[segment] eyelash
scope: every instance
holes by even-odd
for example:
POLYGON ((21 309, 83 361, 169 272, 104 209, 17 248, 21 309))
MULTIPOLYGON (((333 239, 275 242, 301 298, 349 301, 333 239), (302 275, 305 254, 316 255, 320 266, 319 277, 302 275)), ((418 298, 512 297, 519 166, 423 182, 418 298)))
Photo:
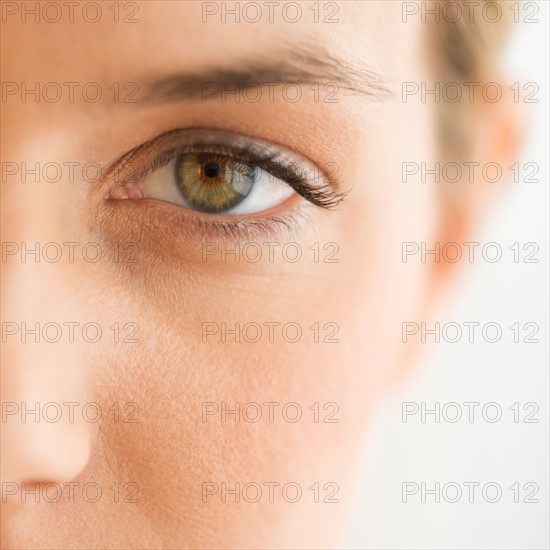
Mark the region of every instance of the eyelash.
MULTIPOLYGON (((314 185, 306 175, 308 170, 296 170, 291 164, 302 166, 297 160, 298 155, 290 154, 280 150, 277 146, 250 138, 237 133, 203 128, 192 128, 184 130, 173 130, 156 137, 126 153, 110 165, 105 176, 116 185, 134 184, 138 186, 149 173, 156 171, 183 153, 207 153, 224 155, 256 166, 289 185, 296 193, 312 204, 326 210, 334 209, 343 201, 347 193, 337 191, 340 183, 321 173, 322 185, 314 185), (176 144, 186 139, 191 143, 183 145, 176 144), (136 165, 145 164, 138 170, 134 170, 136 165), (151 160, 145 162, 140 161, 144 157, 151 160), (201 139, 193 139, 193 135, 198 135, 201 139), (229 145, 230 140, 238 145, 229 145), (291 162, 283 162, 285 158, 291 162), (160 148, 162 153, 156 153, 160 148)), ((235 220, 229 221, 227 216, 205 215, 198 216, 196 211, 175 207, 190 214, 181 213, 181 222, 186 223, 191 222, 203 234, 213 232, 222 236, 251 238, 256 235, 273 236, 275 227, 285 228, 292 234, 299 226, 299 218, 309 223, 304 208, 295 208, 290 212, 283 215, 261 218, 248 217, 234 216, 235 220)), ((319 173, 318 167, 309 161, 302 159, 312 168, 319 173)))

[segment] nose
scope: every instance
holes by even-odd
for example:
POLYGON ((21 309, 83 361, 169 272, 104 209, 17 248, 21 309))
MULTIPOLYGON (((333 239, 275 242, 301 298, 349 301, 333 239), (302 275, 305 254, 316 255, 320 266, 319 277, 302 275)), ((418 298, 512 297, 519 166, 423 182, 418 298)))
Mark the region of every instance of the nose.
POLYGON ((70 375, 63 377, 66 372, 61 361, 73 359, 66 355, 49 353, 16 349, 2 357, 2 362, 7 365, 2 374, 2 403, 2 449, 1 456, 2 488, 7 482, 19 485, 24 482, 53 482, 60 483, 71 480, 79 474, 87 463, 89 454, 89 438, 88 429, 78 414, 83 401, 76 393, 74 381, 70 375))
MULTIPOLYGON (((19 254, 3 255, 1 264, 0 315, 1 324, 0 373, 1 420, 0 427, 0 473, 2 492, 2 504, 20 502, 21 490, 24 485, 48 483, 64 483, 77 477, 87 464, 90 452, 91 424, 82 412, 86 403, 84 355, 77 340, 71 335, 71 324, 79 319, 78 283, 75 279, 76 274, 68 269, 64 262, 48 263, 30 253, 24 257, 19 254)), ((29 205, 19 187, 13 194, 2 189, 2 242, 32 249, 46 237, 48 241, 64 241, 56 233, 55 226, 44 213, 50 206, 46 203, 29 205)))
MULTIPOLYGON (((59 294, 56 298, 57 304, 52 304, 55 293, 49 298, 29 289, 36 283, 36 274, 24 269, 17 274, 17 282, 12 282, 9 296, 2 298, 1 401, 1 447, 0 468, 3 491, 7 486, 13 492, 14 485, 19 489, 24 482, 63 483, 76 477, 87 464, 90 450, 90 426, 82 412, 86 403, 81 365, 77 349, 67 336, 54 344, 51 337, 58 338, 60 329, 66 329, 63 322, 71 317, 61 312, 59 294)), ((56 284, 43 277, 41 283, 52 291, 56 284)))

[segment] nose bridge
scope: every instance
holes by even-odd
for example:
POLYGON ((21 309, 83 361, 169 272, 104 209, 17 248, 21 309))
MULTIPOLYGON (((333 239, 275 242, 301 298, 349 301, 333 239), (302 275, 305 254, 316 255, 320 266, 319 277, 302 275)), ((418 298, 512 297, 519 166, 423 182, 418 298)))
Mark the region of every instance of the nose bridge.
POLYGON ((2 482, 20 483, 27 481, 62 481, 72 479, 86 466, 89 453, 90 425, 81 414, 86 399, 82 343, 78 302, 75 297, 74 273, 67 263, 67 258, 52 254, 65 239, 59 235, 59 228, 48 212, 51 204, 46 191, 40 190, 31 198, 32 189, 22 187, 6 189, 2 187, 2 243, 0 305, 1 337, 0 361, 2 410, 1 426, 1 468, 2 482), (43 246, 50 242, 50 251, 46 253, 43 246))

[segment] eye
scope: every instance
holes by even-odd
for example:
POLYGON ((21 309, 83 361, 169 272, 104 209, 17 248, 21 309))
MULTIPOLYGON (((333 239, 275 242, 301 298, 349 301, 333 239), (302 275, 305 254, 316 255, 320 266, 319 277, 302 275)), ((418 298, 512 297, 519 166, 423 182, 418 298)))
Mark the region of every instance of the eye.
POLYGON ((168 202, 200 212, 230 215, 255 214, 278 206, 295 194, 293 188, 267 171, 251 163, 230 156, 213 153, 183 153, 176 157, 163 167, 147 175, 139 186, 144 198, 152 198, 168 202))
POLYGON ((108 193, 107 199, 153 199, 175 205, 191 211, 214 215, 250 217, 258 216, 283 204, 296 195, 300 195, 312 204, 328 209, 337 206, 346 195, 337 191, 338 184, 316 165, 304 157, 281 146, 232 132, 201 128, 191 128, 170 131, 141 145, 124 155, 109 168, 108 175, 115 183, 108 193))

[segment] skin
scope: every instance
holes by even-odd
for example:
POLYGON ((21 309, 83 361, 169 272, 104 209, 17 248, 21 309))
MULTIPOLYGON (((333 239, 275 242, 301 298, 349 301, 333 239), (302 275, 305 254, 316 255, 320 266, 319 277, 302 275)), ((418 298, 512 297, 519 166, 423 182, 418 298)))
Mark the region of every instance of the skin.
MULTIPOLYGON (((2 499, 2 548, 328 548, 353 496, 355 457, 372 404, 409 364, 414 350, 401 342, 401 322, 428 319, 449 280, 450 265, 401 261, 402 241, 465 241, 490 196, 476 185, 465 185, 451 201, 432 181, 408 185, 401 182, 401 162, 415 158, 432 165, 440 157, 435 104, 400 101, 400 82, 433 80, 425 53, 427 28, 416 17, 403 25, 399 3, 340 2, 337 24, 313 23, 311 11, 293 26, 278 16, 275 23, 223 24, 217 17, 201 23, 201 2, 141 2, 136 24, 114 24, 107 15, 99 22, 24 24, 15 16, 2 25, 2 72, 4 82, 99 82, 108 98, 96 103, 63 100, 56 103, 12 98, 2 105, 1 160, 17 163, 92 162, 107 165, 128 151, 168 131, 196 126, 228 130, 277 144, 318 164, 337 163, 342 190, 351 192, 338 209, 327 212, 297 197, 273 210, 277 215, 302 205, 307 218, 298 217, 291 232, 276 226, 270 235, 247 235, 232 240, 185 223, 172 223, 181 210, 158 200, 105 202, 113 182, 86 183, 79 172, 72 183, 67 172, 58 182, 22 182, 20 173, 10 177, 1 186, 2 242, 98 242, 105 248, 137 242, 136 263, 103 259, 95 263, 83 261, 81 254, 52 263, 10 259, 2 264, 2 322, 97 322, 105 333, 97 344, 63 338, 57 343, 26 341, 15 335, 2 344, 2 402, 23 403, 96 402, 105 416, 97 423, 85 421, 78 407, 72 423, 66 414, 54 424, 13 415, 2 425, 2 482, 42 487, 49 483, 98 483, 104 492, 99 504, 86 503, 77 487, 74 501, 34 502, 32 496, 22 503, 20 493, 2 499), (284 59, 307 42, 316 44, 350 63, 363 62, 382 77, 390 93, 382 99, 340 90, 337 103, 315 103, 309 95, 295 104, 283 100, 236 103, 230 100, 114 103, 109 88, 113 82, 145 82, 177 72, 195 73, 208 68, 245 68, 252 54, 268 59, 284 59), (297 344, 287 343, 277 331, 271 344, 265 334, 258 343, 221 342, 219 335, 202 342, 204 321, 228 323, 298 322, 305 333, 297 344), (221 261, 219 254, 202 261, 202 240, 233 248, 236 242, 298 242, 306 259, 292 264, 277 254, 271 263, 264 254, 258 263, 221 261), (304 415, 297 424, 283 421, 278 407, 272 424, 265 413, 258 423, 202 417, 203 403, 298 402, 304 415), (224 482, 231 488, 236 483, 297 482, 304 492, 298 503, 287 503, 276 488, 273 504, 265 493, 258 503, 223 501, 219 493, 203 501, 203 482, 224 482), (337 482, 339 503, 315 503, 309 485, 337 482), (139 343, 114 343, 110 325, 137 323, 139 343), (310 325, 337 322, 339 343, 314 342, 310 325), (315 243, 338 243, 337 263, 314 262, 310 248, 315 243), (314 423, 310 405, 336 402, 338 423, 314 423), (109 486, 131 482, 139 488, 136 503, 115 502, 109 486), (136 423, 115 422, 111 406, 137 403, 136 423)), ((516 132, 512 110, 503 103, 483 106, 471 132, 472 160, 506 161, 513 153, 516 132)))

